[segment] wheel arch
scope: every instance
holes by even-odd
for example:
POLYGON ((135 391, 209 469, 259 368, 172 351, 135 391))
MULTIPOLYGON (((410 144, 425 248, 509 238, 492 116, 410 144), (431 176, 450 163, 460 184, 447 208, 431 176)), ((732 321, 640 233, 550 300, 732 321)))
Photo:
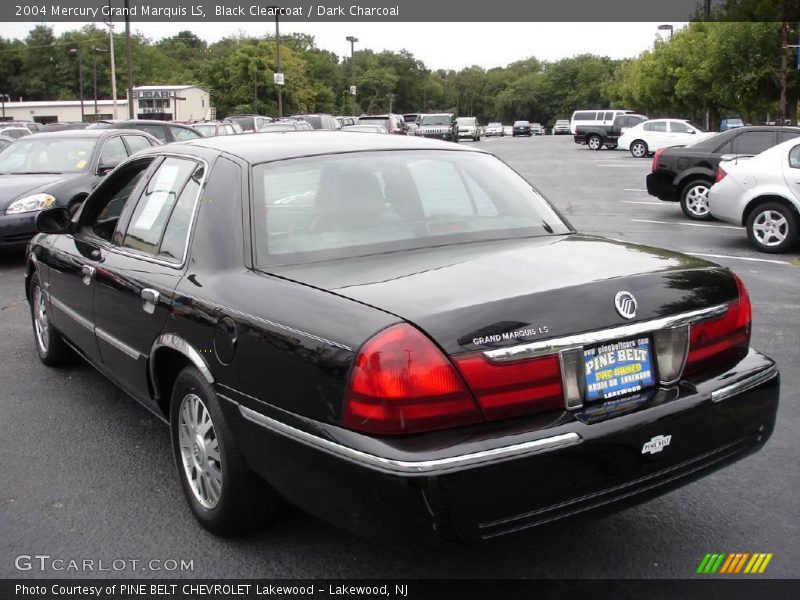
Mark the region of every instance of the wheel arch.
POLYGON ((798 206, 791 200, 782 195, 773 193, 772 193, 758 195, 749 201, 742 213, 741 225, 746 227, 747 221, 752 213, 761 205, 771 202, 777 202, 793 210, 796 216, 800 219, 800 210, 798 210, 798 206))
POLYGON ((209 384, 214 384, 214 378, 206 362, 197 350, 188 342, 176 334, 168 333, 159 336, 153 344, 151 349, 148 368, 150 388, 163 417, 169 420, 170 416, 170 400, 173 387, 179 373, 187 366, 194 366, 209 384))

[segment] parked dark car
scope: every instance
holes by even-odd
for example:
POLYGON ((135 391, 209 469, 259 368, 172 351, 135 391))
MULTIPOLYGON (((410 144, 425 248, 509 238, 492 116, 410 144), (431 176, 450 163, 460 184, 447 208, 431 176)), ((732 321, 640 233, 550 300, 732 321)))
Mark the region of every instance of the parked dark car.
POLYGON ((604 146, 610 149, 615 149, 617 146, 617 141, 624 130, 647 120, 647 116, 635 114, 619 114, 614 119, 612 123, 608 125, 577 125, 574 137, 574 143, 587 145, 592 150, 600 150, 604 146))
POLYGON ((688 146, 672 147, 657 151, 653 159, 652 172, 646 176, 646 185, 648 193, 664 201, 679 202, 685 215, 693 220, 708 220, 712 218, 708 206, 708 191, 714 183, 718 164, 724 155, 755 155, 784 141, 800 136, 800 128, 794 127, 766 126, 749 126, 735 128, 701 140, 688 146))
POLYGON ((183 141, 201 138, 204 136, 192 127, 187 125, 166 121, 138 119, 131 119, 122 121, 100 122, 91 124, 87 129, 134 129, 148 133, 163 143, 169 143, 177 141, 183 141))
POLYGON ((35 233, 35 218, 42 210, 52 207, 64 207, 73 212, 110 170, 133 153, 159 144, 158 140, 145 133, 123 130, 88 130, 81 130, 34 134, 19 139, 0 154, 0 247, 24 247, 35 233))
POLYGON ((265 143, 262 136, 215 137, 154 149, 125 162, 96 189, 73 220, 64 209, 49 209, 37 218, 42 234, 30 246, 26 275, 37 353, 47 366, 69 359, 71 346, 169 425, 177 468, 192 513, 210 531, 227 534, 252 528, 272 517, 281 498, 346 528, 392 543, 424 539, 483 540, 592 510, 637 502, 684 484, 760 449, 774 430, 780 380, 774 362, 750 347, 751 309, 744 283, 727 268, 676 252, 578 234, 528 183, 493 155, 418 137, 310 132, 283 134, 265 143))
POLYGON ((368 124, 379 125, 385 128, 388 133, 398 135, 407 135, 408 128, 402 115, 396 114, 382 114, 380 115, 363 115, 359 117, 358 124, 368 124))
POLYGON ((329 114, 319 113, 317 114, 300 114, 291 116, 294 119, 300 119, 309 123, 314 129, 331 130, 339 130, 341 127, 335 118, 329 114))
POLYGON ((435 139, 449 141, 458 143, 459 138, 457 125, 455 115, 451 113, 432 113, 419 115, 419 125, 416 131, 416 136, 424 138, 435 139))
POLYGON ((521 136, 532 136, 532 131, 530 121, 521 120, 514 122, 512 130, 512 137, 521 136))

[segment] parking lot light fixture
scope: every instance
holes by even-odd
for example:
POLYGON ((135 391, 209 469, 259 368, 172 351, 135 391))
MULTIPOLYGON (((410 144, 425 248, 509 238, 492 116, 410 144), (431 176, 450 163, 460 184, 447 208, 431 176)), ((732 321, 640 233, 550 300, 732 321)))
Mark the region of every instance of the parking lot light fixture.
POLYGON ((350 92, 351 98, 351 114, 355 116, 356 108, 356 77, 354 57, 354 44, 360 40, 354 36, 347 36, 345 41, 349 41, 351 45, 351 88, 350 92))
POLYGON ((96 122, 98 119, 98 103, 97 80, 97 61, 96 57, 98 52, 107 52, 108 50, 104 48, 92 47, 93 61, 93 85, 94 107, 94 121, 96 122))
POLYGON ((658 26, 658 30, 663 31, 669 31, 669 38, 671 41, 673 34, 674 29, 673 25, 667 24, 662 24, 658 26))
POLYGON ((78 62, 79 76, 79 88, 81 112, 81 122, 85 122, 84 94, 84 81, 83 68, 81 56, 79 47, 70 48, 69 53, 71 54, 75 54, 78 62))

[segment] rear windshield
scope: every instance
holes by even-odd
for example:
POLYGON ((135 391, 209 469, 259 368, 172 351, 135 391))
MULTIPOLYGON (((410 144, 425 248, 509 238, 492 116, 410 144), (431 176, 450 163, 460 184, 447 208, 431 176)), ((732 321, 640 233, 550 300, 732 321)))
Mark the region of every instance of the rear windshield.
POLYGON ((528 126, 531 124, 527 121, 516 121, 514 124, 514 126, 528 126))
POLYGON ((254 166, 256 247, 258 265, 304 263, 437 246, 491 240, 565 234, 571 230, 536 190, 498 159, 481 153, 433 150, 366 152, 293 159, 254 166))
POLYGON ((461 117, 457 119, 457 123, 460 125, 475 125, 477 120, 473 117, 461 117))

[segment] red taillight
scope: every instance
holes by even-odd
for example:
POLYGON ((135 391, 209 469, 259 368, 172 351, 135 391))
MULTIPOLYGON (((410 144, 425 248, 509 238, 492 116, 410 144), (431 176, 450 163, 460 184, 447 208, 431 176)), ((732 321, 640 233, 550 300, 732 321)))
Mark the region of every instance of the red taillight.
POLYGON ((651 169, 652 172, 656 172, 658 169, 660 163, 660 159, 661 155, 666 148, 660 148, 656 150, 653 159, 651 169))
POLYGON ((434 343, 418 330, 407 324, 399 324, 385 329, 366 342, 355 359, 346 398, 343 422, 346 427, 373 434, 398 434, 432 430, 478 422, 484 420, 472 395, 453 365, 434 343))
POLYGON ((720 166, 718 166, 715 176, 715 182, 719 182, 723 179, 724 179, 727 174, 727 172, 720 166))
POLYGON ((480 406, 487 418, 491 420, 560 408, 564 406, 560 366, 558 356, 552 355, 539 358, 502 363, 493 363, 480 353, 455 358, 455 363, 475 395, 480 406))
POLYGON ((683 375, 689 375, 714 365, 737 359, 748 352, 751 330, 751 305, 748 293, 744 284, 739 277, 734 274, 738 292, 738 299, 729 304, 727 312, 719 318, 691 326, 689 351, 683 375))

